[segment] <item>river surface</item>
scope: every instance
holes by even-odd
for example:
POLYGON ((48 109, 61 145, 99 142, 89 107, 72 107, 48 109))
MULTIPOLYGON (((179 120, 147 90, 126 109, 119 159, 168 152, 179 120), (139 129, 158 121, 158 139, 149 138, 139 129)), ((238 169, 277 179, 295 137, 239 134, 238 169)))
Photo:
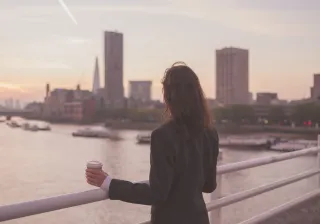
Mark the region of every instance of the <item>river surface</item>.
MULTIPOLYGON (((138 131, 122 131, 118 133, 125 139, 115 142, 104 139, 95 139, 75 138, 71 136, 72 132, 80 128, 79 126, 61 125, 52 125, 52 132, 32 132, 11 128, 0 122, 0 154, 1 158, 0 167, 0 205, 14 203, 94 189, 86 183, 84 177, 86 162, 90 160, 98 160, 102 162, 106 171, 114 177, 135 181, 147 179, 149 170, 149 145, 136 145, 135 138, 138 131)), ((149 219, 150 207, 124 203, 117 201, 104 201, 34 216, 5 222, 9 224, 104 224, 136 224, 149 219)), ((224 195, 226 195, 259 186, 312 168, 317 164, 314 156, 309 156, 232 173, 223 176, 222 186, 224 195)), ((293 184, 226 207, 222 209, 223 224, 235 224, 282 203, 299 196, 316 188, 316 178, 310 178, 293 184)), ((223 149, 222 163, 230 163, 265 156, 277 154, 277 152, 227 149, 223 149)), ((209 195, 205 195, 206 200, 209 201, 209 195)))

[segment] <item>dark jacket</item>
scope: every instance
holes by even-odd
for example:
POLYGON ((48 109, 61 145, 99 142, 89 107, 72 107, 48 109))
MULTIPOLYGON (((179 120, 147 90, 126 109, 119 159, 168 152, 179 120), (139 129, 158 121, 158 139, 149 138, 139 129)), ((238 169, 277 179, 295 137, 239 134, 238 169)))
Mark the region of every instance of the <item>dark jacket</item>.
POLYGON ((216 187, 216 171, 217 159, 219 151, 219 144, 218 135, 215 129, 201 133, 195 140, 188 142, 181 140, 172 121, 151 132, 151 151, 150 160, 151 166, 149 178, 149 184, 137 183, 132 183, 124 180, 112 179, 109 190, 109 196, 111 200, 119 200, 131 203, 147 205, 152 205, 151 212, 151 218, 152 224, 209 224, 209 219, 202 193, 210 193, 214 191, 216 187))

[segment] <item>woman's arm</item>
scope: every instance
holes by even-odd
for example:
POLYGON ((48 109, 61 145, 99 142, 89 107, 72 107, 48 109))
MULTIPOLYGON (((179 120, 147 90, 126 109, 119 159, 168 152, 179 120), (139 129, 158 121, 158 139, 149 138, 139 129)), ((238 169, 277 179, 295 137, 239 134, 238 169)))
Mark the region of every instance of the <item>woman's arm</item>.
POLYGON ((217 185, 216 180, 217 166, 217 162, 219 151, 219 139, 217 131, 214 129, 212 132, 212 134, 210 133, 209 145, 207 146, 211 147, 207 149, 208 154, 206 155, 210 155, 207 157, 208 165, 206 171, 205 169, 206 177, 205 183, 203 187, 203 192, 206 193, 211 193, 216 189, 217 185))
POLYGON ((134 183, 127 181, 116 179, 112 179, 110 184, 109 191, 109 198, 112 200, 119 200, 131 203, 149 205, 154 205, 159 204, 163 202, 167 199, 171 186, 173 179, 174 174, 173 165, 173 158, 171 155, 169 145, 164 135, 165 133, 161 132, 161 128, 152 132, 151 137, 151 148, 150 163, 151 165, 149 177, 149 184, 143 183, 134 183))

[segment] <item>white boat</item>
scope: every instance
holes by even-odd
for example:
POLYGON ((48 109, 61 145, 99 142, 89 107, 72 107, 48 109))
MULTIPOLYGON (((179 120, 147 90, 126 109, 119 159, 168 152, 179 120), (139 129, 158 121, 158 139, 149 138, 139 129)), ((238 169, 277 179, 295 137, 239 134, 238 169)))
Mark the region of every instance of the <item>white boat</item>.
POLYGON ((290 152, 300 150, 317 146, 317 141, 301 140, 290 140, 292 141, 285 142, 281 142, 270 147, 270 150, 282 152, 290 152))
POLYGON ((38 126, 38 130, 43 131, 50 131, 51 129, 50 125, 46 123, 40 123, 36 126, 38 126))
POLYGON ((144 134, 140 133, 142 134, 138 134, 136 138, 137 139, 137 143, 140 144, 150 144, 151 142, 151 133, 142 133, 144 134))
POLYGON ((233 137, 230 137, 226 138, 221 138, 219 141, 219 146, 226 147, 234 147, 253 148, 268 148, 272 145, 275 140, 276 139, 266 138, 241 138, 233 137))
POLYGON ((22 121, 21 125, 22 129, 30 131, 47 131, 51 130, 51 128, 49 124, 45 122, 43 122, 32 120, 24 120, 26 121, 22 121))
POLYGON ((88 128, 81 129, 71 134, 75 137, 79 137, 96 138, 106 138, 114 140, 119 140, 122 138, 117 134, 112 132, 104 129, 98 129, 90 128, 86 127, 88 128))

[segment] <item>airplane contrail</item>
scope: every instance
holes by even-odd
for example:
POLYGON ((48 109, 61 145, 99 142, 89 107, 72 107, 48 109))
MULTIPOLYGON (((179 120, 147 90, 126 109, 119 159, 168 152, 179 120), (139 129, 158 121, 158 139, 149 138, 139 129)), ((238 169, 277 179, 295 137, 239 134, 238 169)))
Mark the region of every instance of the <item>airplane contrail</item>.
POLYGON ((65 3, 64 0, 58 0, 58 1, 64 10, 75 24, 78 25, 78 23, 75 18, 72 14, 68 7, 65 3))

